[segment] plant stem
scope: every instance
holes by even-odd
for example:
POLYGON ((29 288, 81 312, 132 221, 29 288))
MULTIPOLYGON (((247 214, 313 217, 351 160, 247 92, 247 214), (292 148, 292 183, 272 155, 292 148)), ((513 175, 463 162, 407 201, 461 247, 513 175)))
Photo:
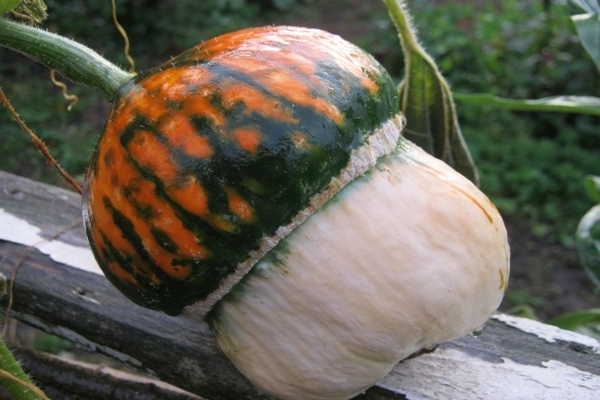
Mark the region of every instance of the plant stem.
POLYGON ((4 18, 0 18, 0 46, 5 47, 23 54, 49 68, 57 70, 69 79, 99 91, 110 101, 118 88, 131 79, 135 75, 119 68, 91 49, 65 37, 37 28, 10 21, 4 18))
POLYGON ((421 57, 437 72, 437 65, 421 45, 417 38, 416 31, 413 27, 407 10, 403 0, 383 0, 386 5, 389 14, 398 32, 404 55, 407 60, 407 68, 410 67, 411 52, 417 54, 421 57))
POLYGON ((6 388, 12 397, 17 400, 43 400, 48 398, 37 388, 33 385, 26 374, 15 359, 3 340, 0 337, 0 369, 8 374, 8 375, 13 377, 10 379, 4 377, 0 378, 0 384, 6 388))

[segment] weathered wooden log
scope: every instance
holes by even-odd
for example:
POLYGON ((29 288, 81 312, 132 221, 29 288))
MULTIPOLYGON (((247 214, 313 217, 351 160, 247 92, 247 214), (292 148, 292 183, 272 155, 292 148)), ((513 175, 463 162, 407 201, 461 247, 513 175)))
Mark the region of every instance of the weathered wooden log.
POLYGON ((89 400, 131 400, 203 400, 202 398, 167 384, 159 380, 146 377, 101 365, 66 359, 60 357, 23 348, 14 349, 15 356, 25 370, 35 377, 35 383, 42 387, 46 395, 53 400, 70 400, 74 398, 79 398, 89 400))
MULTIPOLYGON (((271 398, 253 387, 218 350, 206 323, 180 317, 172 317, 136 306, 114 289, 100 273, 87 247, 80 218, 80 197, 69 191, 0 172, 0 271, 9 277, 16 267, 11 315, 31 325, 69 340, 88 349, 116 358, 144 372, 210 400, 229 399, 267 399, 271 398)), ((498 314, 491 319, 481 337, 467 336, 438 346, 435 350, 401 362, 374 387, 357 397, 361 399, 526 399, 533 398, 556 399, 598 399, 600 391, 600 344, 594 339, 529 320, 498 314)), ((6 308, 8 300, 6 296, 0 304, 6 308)))

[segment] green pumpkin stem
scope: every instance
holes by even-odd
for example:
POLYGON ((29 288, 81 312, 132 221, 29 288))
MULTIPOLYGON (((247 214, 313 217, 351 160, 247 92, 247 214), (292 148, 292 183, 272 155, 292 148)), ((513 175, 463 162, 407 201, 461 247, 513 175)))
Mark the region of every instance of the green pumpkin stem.
POLYGON ((51 69, 55 69, 69 79, 101 92, 106 98, 111 99, 119 87, 131 79, 135 75, 125 71, 110 62, 91 49, 65 37, 34 27, 10 21, 4 18, 0 18, 0 46, 19 52, 51 69))

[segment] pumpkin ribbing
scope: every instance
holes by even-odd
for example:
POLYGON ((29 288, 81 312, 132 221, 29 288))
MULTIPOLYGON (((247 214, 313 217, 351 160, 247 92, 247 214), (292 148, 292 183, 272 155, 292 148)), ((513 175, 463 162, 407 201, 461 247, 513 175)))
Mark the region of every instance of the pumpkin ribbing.
POLYGON ((279 228, 287 224, 348 165, 351 153, 367 143, 373 132, 396 114, 398 107, 394 84, 382 67, 364 52, 335 36, 310 29, 282 27, 267 27, 236 32, 213 39, 191 49, 161 66, 139 76, 121 88, 107 124, 90 165, 84 197, 84 213, 88 235, 97 259, 110 280, 130 298, 142 305, 176 313, 189 304, 206 298, 258 248, 263 238, 272 237, 279 228))

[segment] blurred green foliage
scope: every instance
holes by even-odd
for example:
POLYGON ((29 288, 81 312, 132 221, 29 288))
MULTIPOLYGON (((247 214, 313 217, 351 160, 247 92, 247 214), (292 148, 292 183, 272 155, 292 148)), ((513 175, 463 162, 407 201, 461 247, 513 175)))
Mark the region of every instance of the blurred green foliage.
MULTIPOLYGON (((157 0, 119 0, 117 4, 118 21, 125 27, 132 46, 132 56, 145 62, 153 62, 154 57, 162 60, 166 57, 178 54, 182 51, 206 39, 227 31, 248 25, 257 17, 261 5, 245 0, 180 1, 168 2, 157 0)), ((44 25, 52 31, 60 33, 87 45, 114 61, 125 65, 126 61, 122 54, 123 39, 113 25, 110 1, 91 2, 47 0, 49 17, 44 25)))
POLYGON ((567 313, 548 321, 549 324, 557 326, 561 328, 571 330, 600 340, 600 309, 595 309, 589 309, 567 313))
POLYGON ((33 343, 32 348, 35 350, 55 354, 72 350, 74 348, 74 344, 67 340, 54 335, 46 334, 39 334, 33 343))
MULTIPOLYGON (((506 292, 506 296, 509 303, 515 305, 515 310, 519 310, 519 313, 527 312, 530 316, 534 315, 533 309, 543 306, 544 300, 543 298, 536 296, 528 291, 520 289, 516 290, 511 290, 506 292)), ((513 309, 509 312, 514 315, 515 313, 513 309)))
MULTIPOLYGON (((2 89, 26 124, 37 133, 50 148, 52 153, 67 171, 74 175, 82 175, 85 170, 101 128, 108 113, 108 105, 100 95, 81 87, 69 84, 69 92, 79 96, 79 101, 72 112, 66 111, 69 103, 63 98, 59 89, 52 84, 48 70, 18 55, 8 54, 8 50, 0 49, 0 73, 2 89), (7 59, 11 60, 10 64, 3 61, 7 59)), ((65 185, 63 180, 53 168, 49 166, 27 136, 12 119, 4 107, 0 108, 0 169, 46 182, 65 185)))
MULTIPOLYGON (((296 3, 303 3, 311 0, 232 0, 174 1, 170 2, 157 0, 117 0, 117 10, 119 23, 125 27, 132 45, 132 54, 134 58, 155 63, 157 58, 161 61, 205 40, 226 32, 259 24, 260 17, 266 13, 284 12, 296 3)), ((83 2, 75 0, 47 0, 49 16, 45 24, 49 29, 75 39, 93 48, 114 61, 120 62, 124 65, 126 61, 122 54, 123 39, 113 25, 110 1, 83 2)), ((150 64, 141 69, 149 68, 155 64, 150 64)))

